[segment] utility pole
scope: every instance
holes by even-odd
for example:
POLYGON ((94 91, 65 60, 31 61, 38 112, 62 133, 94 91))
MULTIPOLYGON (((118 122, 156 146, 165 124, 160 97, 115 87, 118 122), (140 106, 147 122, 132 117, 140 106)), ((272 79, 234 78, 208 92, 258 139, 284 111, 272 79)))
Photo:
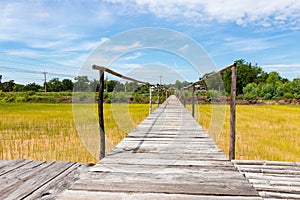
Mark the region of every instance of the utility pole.
POLYGON ((44 91, 46 94, 47 90, 47 84, 46 86, 47 81, 46 76, 47 72, 43 71, 45 72, 41 72, 44 74, 44 91))

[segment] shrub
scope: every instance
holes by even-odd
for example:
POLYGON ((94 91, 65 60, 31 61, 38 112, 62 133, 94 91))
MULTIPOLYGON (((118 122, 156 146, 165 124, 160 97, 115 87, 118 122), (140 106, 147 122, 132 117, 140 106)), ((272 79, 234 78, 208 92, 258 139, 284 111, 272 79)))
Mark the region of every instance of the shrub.
POLYGON ((265 100, 271 100, 273 97, 274 96, 270 93, 266 93, 263 98, 265 100))
POLYGON ((284 93, 284 98, 294 98, 294 95, 292 93, 288 92, 286 93, 284 93))

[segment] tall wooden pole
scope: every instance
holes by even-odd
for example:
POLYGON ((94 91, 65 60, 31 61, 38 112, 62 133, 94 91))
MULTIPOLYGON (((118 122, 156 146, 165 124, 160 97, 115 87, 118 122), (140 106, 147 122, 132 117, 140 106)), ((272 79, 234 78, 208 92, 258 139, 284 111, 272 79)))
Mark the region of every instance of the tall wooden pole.
POLYGON ((100 139, 100 156, 99 158, 100 160, 105 157, 105 136, 104 121, 104 117, 103 104, 104 100, 103 96, 104 90, 104 70, 99 70, 100 74, 99 90, 98 101, 98 113, 99 121, 100 139))
POLYGON ((157 99, 158 97, 157 105, 159 108, 160 100, 160 85, 158 85, 158 86, 157 99))
POLYGON ((47 72, 43 72, 44 76, 44 91, 46 94, 47 90, 47 77, 46 79, 47 72))
POLYGON ((149 104, 149 114, 153 113, 152 112, 152 87, 151 85, 149 89, 150 93, 149 104))
POLYGON ((229 158, 230 160, 234 160, 235 158, 235 148, 236 130, 236 86, 237 72, 237 68, 236 63, 235 63, 232 68, 232 74, 231 91, 230 110, 230 141, 229 158))
POLYGON ((196 87, 192 86, 192 115, 194 118, 195 114, 194 116, 195 110, 195 88, 196 87))

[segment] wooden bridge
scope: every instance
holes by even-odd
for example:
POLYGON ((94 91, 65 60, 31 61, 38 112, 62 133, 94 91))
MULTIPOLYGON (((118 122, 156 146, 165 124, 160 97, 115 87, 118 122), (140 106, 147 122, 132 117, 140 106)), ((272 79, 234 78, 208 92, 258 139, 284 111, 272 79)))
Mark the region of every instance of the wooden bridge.
POLYGON ((189 199, 193 200, 210 199, 238 199, 253 200, 265 198, 288 198, 300 199, 300 163, 287 163, 256 161, 229 161, 212 140, 187 111, 175 96, 171 96, 167 101, 151 114, 104 158, 100 162, 93 166, 77 163, 53 162, 43 162, 20 160, 0 162, 0 199, 83 199, 157 199, 182 200, 189 199))

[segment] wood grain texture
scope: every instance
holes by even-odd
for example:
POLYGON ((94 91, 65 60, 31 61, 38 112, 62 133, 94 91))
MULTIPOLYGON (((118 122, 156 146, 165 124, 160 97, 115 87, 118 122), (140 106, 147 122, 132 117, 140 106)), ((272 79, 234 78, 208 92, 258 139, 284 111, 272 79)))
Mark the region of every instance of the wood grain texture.
POLYGON ((300 199, 300 163, 294 162, 286 162, 268 161, 254 160, 250 161, 244 160, 234 160, 233 163, 238 169, 249 181, 264 199, 300 199))
POLYGON ((8 161, 1 161, 0 168, 0 199, 53 199, 59 193, 66 189, 74 182, 79 178, 79 168, 86 166, 85 164, 65 162, 51 162, 33 161, 21 159, 16 160, 8 161))

